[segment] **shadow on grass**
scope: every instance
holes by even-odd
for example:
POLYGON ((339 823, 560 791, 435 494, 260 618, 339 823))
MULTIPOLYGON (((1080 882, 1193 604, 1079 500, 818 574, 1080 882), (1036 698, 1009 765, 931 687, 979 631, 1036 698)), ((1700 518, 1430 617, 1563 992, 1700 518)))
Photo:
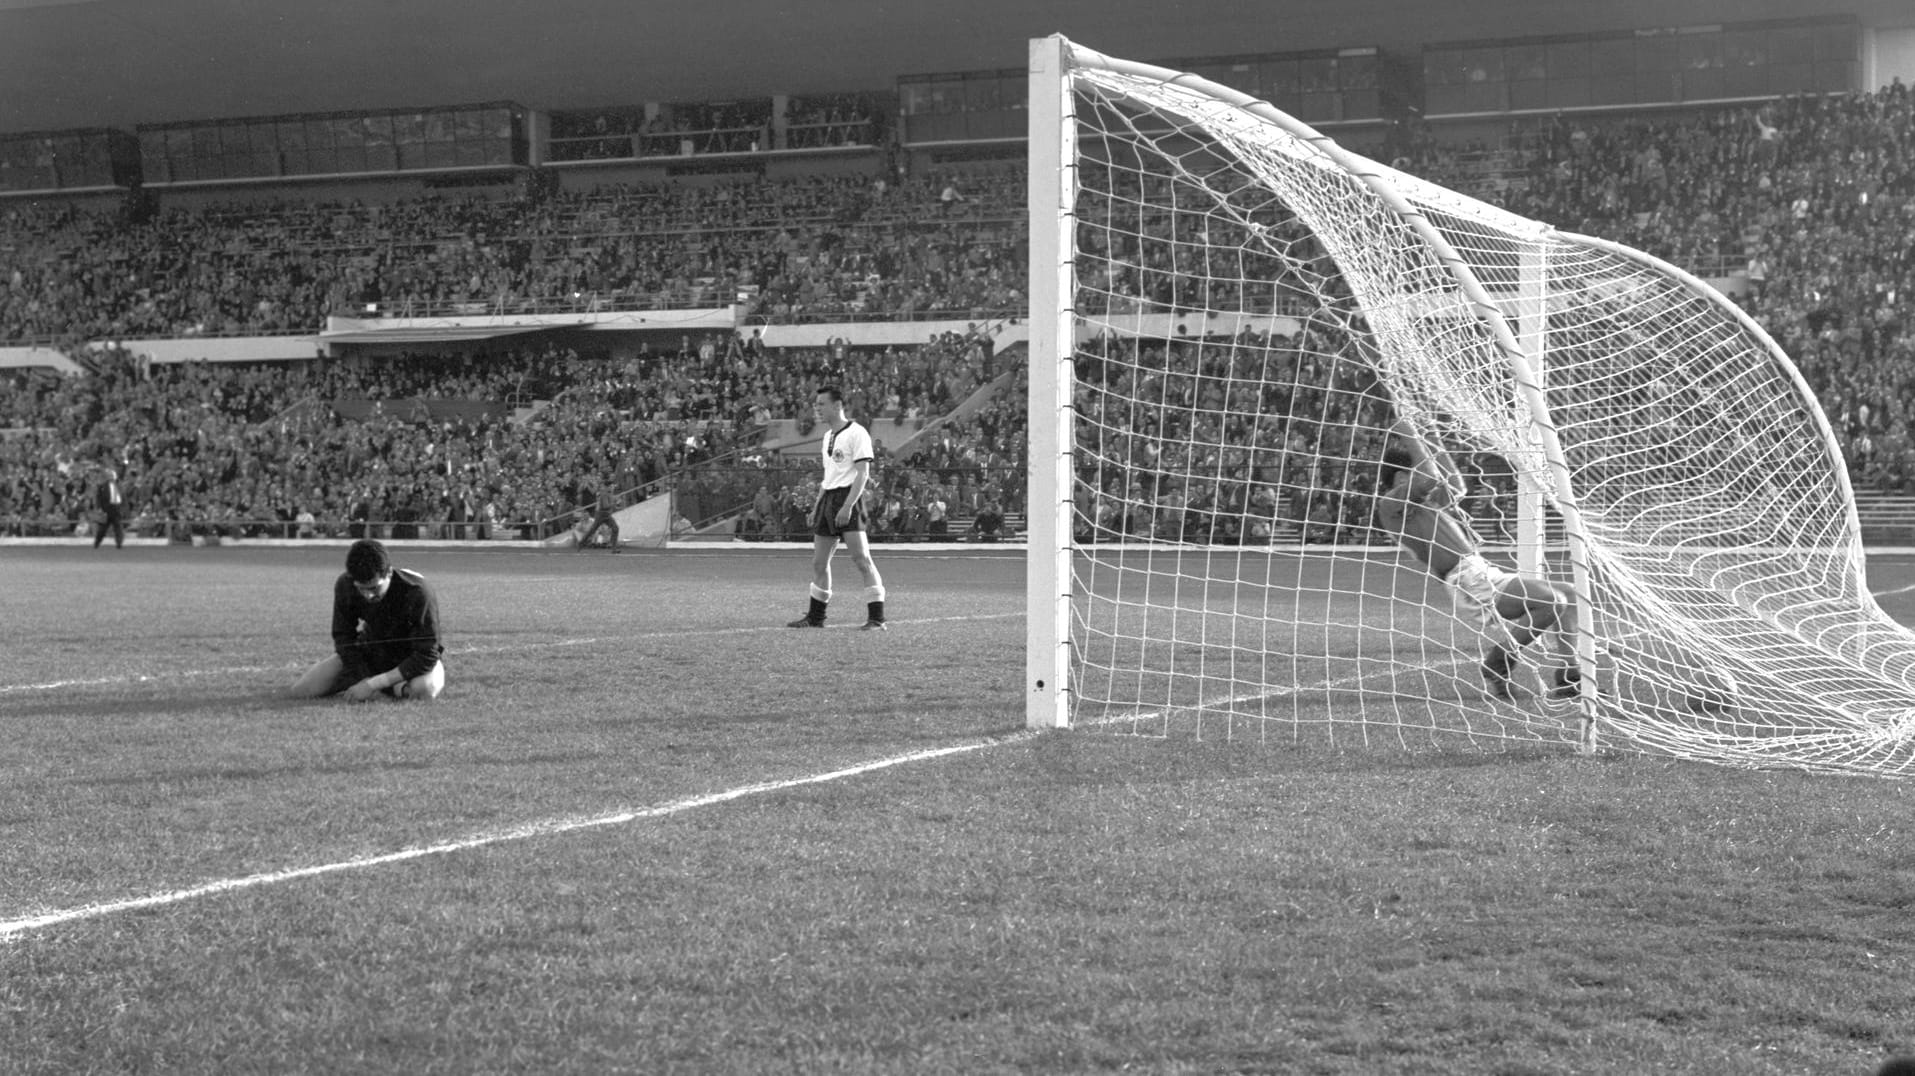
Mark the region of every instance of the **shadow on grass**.
POLYGON ((241 694, 205 695, 146 698, 103 699, 97 696, 73 699, 49 698, 11 706, 7 718, 55 718, 81 716, 93 721, 160 716, 242 712, 249 714, 293 714, 331 710, 362 716, 412 711, 429 712, 429 707, 442 704, 385 699, 363 704, 352 704, 338 696, 322 698, 294 698, 272 689, 241 694))

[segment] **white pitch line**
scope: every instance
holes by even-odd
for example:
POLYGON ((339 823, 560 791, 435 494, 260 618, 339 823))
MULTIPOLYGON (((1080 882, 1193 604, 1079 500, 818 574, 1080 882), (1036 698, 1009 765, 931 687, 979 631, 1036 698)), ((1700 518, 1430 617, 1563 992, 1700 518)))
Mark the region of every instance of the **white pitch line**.
POLYGON ((750 785, 655 806, 594 817, 552 820, 454 841, 380 855, 223 880, 174 891, 0 921, 0 941, 8 941, 27 932, 78 921, 322 875, 381 866, 429 856, 459 852, 507 842, 556 835, 662 817, 756 795, 839 780, 905 764, 974 751, 1031 738, 1037 734, 1027 731, 963 744, 895 756, 821 774, 750 785))
MULTIPOLYGON (((662 817, 751 796, 808 785, 825 783, 910 763, 981 750, 1034 738, 1039 733, 1028 730, 947 747, 925 750, 804 777, 753 784, 662 805, 594 817, 550 820, 465 839, 375 856, 218 881, 181 890, 0 921, 0 942, 10 941, 30 931, 140 909, 156 907, 229 892, 351 870, 365 869, 429 856, 447 854, 506 842, 556 835, 662 817)), ((1307 688, 1298 686, 1271 693, 1249 694, 1226 700, 1210 700, 1202 705, 1229 704, 1277 694, 1299 693, 1307 688)), ((1114 724, 1124 720, 1149 721, 1163 716, 1162 712, 1108 717, 1090 724, 1114 724)), ((1367 680, 1376 673, 1330 679, 1312 687, 1319 689, 1367 680)), ((1422 666, 1433 669, 1445 663, 1422 666)))
MULTIPOLYGON (((159 674, 129 674, 118 676, 18 684, 0 684, 0 694, 57 690, 66 688, 154 682, 170 679, 278 672, 299 668, 299 664, 172 670, 159 674)), ((523 642, 508 644, 448 648, 447 653, 454 656, 515 652, 543 648, 561 648, 653 638, 678 638, 690 636, 718 636, 748 634, 771 630, 764 624, 700 631, 664 630, 617 635, 523 642)), ((1014 613, 922 618, 896 623, 925 624, 995 620, 1024 616, 1021 610, 1014 613)))

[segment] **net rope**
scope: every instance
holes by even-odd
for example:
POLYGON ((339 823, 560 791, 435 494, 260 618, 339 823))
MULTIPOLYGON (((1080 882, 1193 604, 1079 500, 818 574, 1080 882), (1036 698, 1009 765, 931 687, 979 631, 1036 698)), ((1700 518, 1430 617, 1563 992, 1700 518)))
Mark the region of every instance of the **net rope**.
POLYGON ((1606 744, 1731 764, 1901 775, 1915 766, 1915 640, 1870 598, 1852 496, 1824 417, 1791 364, 1763 334, 1697 282, 1634 252, 1549 228, 1349 154, 1194 79, 1169 79, 1081 54, 1071 69, 1076 144, 1073 518, 1072 715, 1075 725, 1203 736, 1488 744, 1573 743, 1592 712, 1606 744), (1492 559, 1514 568, 1521 499, 1546 505, 1545 575, 1571 584, 1561 509, 1573 507, 1583 526, 1585 610, 1595 642, 1594 699, 1549 701, 1533 646, 1513 704, 1484 693, 1481 633, 1455 616, 1444 588, 1378 527, 1375 511, 1388 429, 1403 421, 1454 459, 1466 482, 1462 510, 1492 559), (1502 315, 1505 338, 1458 278, 1470 276, 1502 315), (1540 388, 1543 414, 1526 404, 1518 376, 1540 388), (1534 358, 1527 372, 1507 352, 1512 337, 1534 358), (1553 469, 1544 424, 1561 448, 1553 469))

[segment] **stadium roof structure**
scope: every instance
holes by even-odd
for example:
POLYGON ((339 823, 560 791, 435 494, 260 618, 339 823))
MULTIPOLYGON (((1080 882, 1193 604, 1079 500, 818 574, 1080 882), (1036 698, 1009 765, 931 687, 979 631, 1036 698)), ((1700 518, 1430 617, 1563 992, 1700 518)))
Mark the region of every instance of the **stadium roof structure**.
POLYGON ((1409 53, 1431 42, 1843 15, 1874 27, 1910 25, 1909 0, 1313 0, 1247 6, 1238 0, 1103 0, 969 0, 962 4, 734 0, 711 4, 650 4, 621 0, 406 0, 245 0, 0 0, 0 133, 293 114, 513 100, 537 110, 591 110, 647 102, 728 101, 756 97, 884 90, 903 76, 1022 66, 1028 39, 1061 32, 1122 56, 1189 57, 1366 45, 1409 53))

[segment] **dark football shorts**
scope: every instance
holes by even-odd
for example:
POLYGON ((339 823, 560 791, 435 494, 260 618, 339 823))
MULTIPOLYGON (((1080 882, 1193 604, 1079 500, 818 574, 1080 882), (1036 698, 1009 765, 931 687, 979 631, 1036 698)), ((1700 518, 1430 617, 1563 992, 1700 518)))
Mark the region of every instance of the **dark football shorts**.
POLYGON ((838 510, 843 507, 851 487, 840 487, 822 491, 818 502, 814 509, 813 532, 815 536, 839 537, 848 532, 867 530, 867 516, 862 498, 852 506, 847 523, 840 527, 836 521, 838 510))

